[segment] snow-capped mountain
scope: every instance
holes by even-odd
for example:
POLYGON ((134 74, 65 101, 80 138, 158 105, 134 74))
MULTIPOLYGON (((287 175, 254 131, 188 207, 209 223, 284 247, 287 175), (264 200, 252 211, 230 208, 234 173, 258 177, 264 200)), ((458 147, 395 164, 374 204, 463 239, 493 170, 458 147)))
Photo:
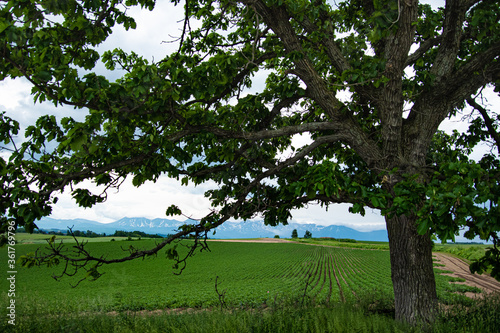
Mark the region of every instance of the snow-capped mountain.
MULTIPOLYGON (((310 231, 315 238, 323 237, 344 238, 371 241, 388 241, 387 230, 377 230, 369 232, 362 232, 343 226, 336 225, 324 226, 313 224, 305 224, 291 223, 287 225, 280 225, 275 227, 266 225, 261 221, 246 221, 244 222, 226 222, 216 229, 215 235, 210 235, 211 238, 249 238, 272 237, 278 235, 282 238, 290 238, 293 230, 297 229, 299 237, 303 237, 306 231, 310 231)), ((60 220, 49 218, 44 218, 37 222, 40 229, 51 230, 49 229, 62 230, 67 230, 69 226, 75 230, 85 231, 90 230, 97 233, 113 234, 116 230, 129 231, 142 231, 149 234, 156 234, 165 235, 174 233, 182 225, 191 221, 181 221, 157 218, 152 220, 141 217, 136 217, 130 218, 126 217, 114 222, 106 224, 82 219, 64 220, 60 220)))

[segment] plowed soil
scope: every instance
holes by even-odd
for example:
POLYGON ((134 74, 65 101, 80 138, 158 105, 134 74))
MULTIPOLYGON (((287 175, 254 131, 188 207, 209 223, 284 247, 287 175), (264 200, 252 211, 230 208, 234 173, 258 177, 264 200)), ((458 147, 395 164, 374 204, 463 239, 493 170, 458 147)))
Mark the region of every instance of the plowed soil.
MULTIPOLYGON (((500 282, 486 274, 472 274, 469 269, 469 264, 459 258, 440 252, 436 252, 432 254, 436 260, 435 262, 444 265, 443 267, 436 267, 436 268, 454 272, 450 274, 445 274, 453 277, 457 277, 465 279, 464 284, 471 286, 480 288, 486 294, 497 292, 498 294, 500 291, 500 282)), ((472 293, 467 293, 467 296, 472 297, 477 295, 472 293)))

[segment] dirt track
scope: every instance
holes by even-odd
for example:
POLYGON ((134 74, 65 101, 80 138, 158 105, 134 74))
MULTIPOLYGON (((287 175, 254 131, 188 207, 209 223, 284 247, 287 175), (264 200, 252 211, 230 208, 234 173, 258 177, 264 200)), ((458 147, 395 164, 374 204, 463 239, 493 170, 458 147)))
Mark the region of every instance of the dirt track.
POLYGON ((436 260, 436 263, 443 264, 445 267, 436 267, 436 268, 454 272, 451 274, 444 274, 450 276, 462 278, 466 280, 463 284, 480 288, 487 294, 496 292, 500 292, 500 282, 496 280, 490 276, 486 274, 478 275, 480 274, 472 274, 469 269, 469 264, 459 258, 454 257, 440 252, 432 253, 436 260))

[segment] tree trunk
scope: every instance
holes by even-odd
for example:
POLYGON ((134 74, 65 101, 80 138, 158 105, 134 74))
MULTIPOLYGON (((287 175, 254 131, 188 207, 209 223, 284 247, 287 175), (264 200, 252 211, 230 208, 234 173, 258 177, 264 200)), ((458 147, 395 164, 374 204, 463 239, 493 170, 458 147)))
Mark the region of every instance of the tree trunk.
POLYGON ((389 239, 392 278, 395 300, 395 309, 396 319, 407 322, 411 324, 416 324, 420 322, 432 322, 435 317, 437 308, 437 299, 435 279, 434 275, 432 257, 432 242, 428 234, 422 236, 417 233, 415 217, 403 216, 386 217, 386 222, 389 239))

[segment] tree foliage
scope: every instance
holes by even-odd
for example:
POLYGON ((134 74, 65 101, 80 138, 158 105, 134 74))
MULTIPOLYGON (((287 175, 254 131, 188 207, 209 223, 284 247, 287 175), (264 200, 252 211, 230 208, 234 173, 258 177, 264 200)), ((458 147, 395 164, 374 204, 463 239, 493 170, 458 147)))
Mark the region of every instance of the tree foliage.
MULTIPOLYGON (((16 142, 20 124, 5 114, 0 115, 0 138, 10 155, 0 159, 2 231, 13 221, 30 232, 36 229, 36 219, 49 215, 59 192, 69 187, 76 202, 86 208, 105 201, 109 189, 119 187, 127 176, 136 187, 165 175, 178 179, 184 185, 214 181, 217 187, 204 193, 212 201, 213 211, 196 223, 186 224, 152 250, 132 250, 122 261, 154 254, 179 237, 196 236, 195 246, 207 247, 198 240, 230 218, 248 220, 260 212, 268 225, 286 224, 291 217, 290 211, 314 202, 326 206, 337 203, 350 203, 352 213, 364 214, 365 208, 379 209, 386 218, 392 251, 396 304, 404 294, 396 285, 400 276, 407 276, 411 270, 400 257, 408 253, 409 260, 425 257, 427 286, 433 282, 429 251, 412 256, 420 248, 429 248, 431 234, 450 241, 465 227, 467 237, 479 236, 498 244, 499 215, 499 155, 493 148, 477 160, 470 157, 475 147, 486 142, 499 149, 498 114, 488 110, 482 94, 485 88, 500 91, 500 44, 499 1, 490 0, 448 0, 439 9, 417 1, 361 0, 340 2, 295 0, 190 0, 183 3, 185 15, 178 51, 152 62, 137 53, 116 49, 99 54, 96 50, 118 24, 132 30, 136 25, 125 9, 136 4, 150 10, 155 6, 153 0, 61 1, 35 1, 15 0, 0 4, 0 79, 23 77, 31 83, 34 101, 73 106, 88 114, 82 123, 69 116, 58 120, 48 114, 25 129, 25 142, 16 142), (440 125, 447 117, 463 116, 470 126, 466 133, 440 131, 440 125), (110 70, 122 70, 125 74, 114 82, 94 70, 99 60, 110 70), (87 179, 106 188, 103 193, 93 193, 76 185, 87 179), (308 134, 313 142, 301 147, 294 147, 292 138, 298 134, 308 134), (252 77, 261 72, 267 76, 264 87, 252 87, 252 77), (191 28, 191 20, 199 20, 199 28, 191 28)), ((100 265, 117 261, 91 257, 82 247, 80 257, 58 256, 67 263, 96 262, 89 274, 94 277, 100 265)), ((418 316, 428 318, 430 314, 408 306, 405 310, 396 306, 397 317, 414 322, 418 316)), ((481 272, 488 266, 500 267, 496 248, 472 268, 481 272)), ((175 203, 166 210, 168 216, 182 213, 175 203)), ((179 260, 175 250, 170 248, 167 256, 179 260)))

